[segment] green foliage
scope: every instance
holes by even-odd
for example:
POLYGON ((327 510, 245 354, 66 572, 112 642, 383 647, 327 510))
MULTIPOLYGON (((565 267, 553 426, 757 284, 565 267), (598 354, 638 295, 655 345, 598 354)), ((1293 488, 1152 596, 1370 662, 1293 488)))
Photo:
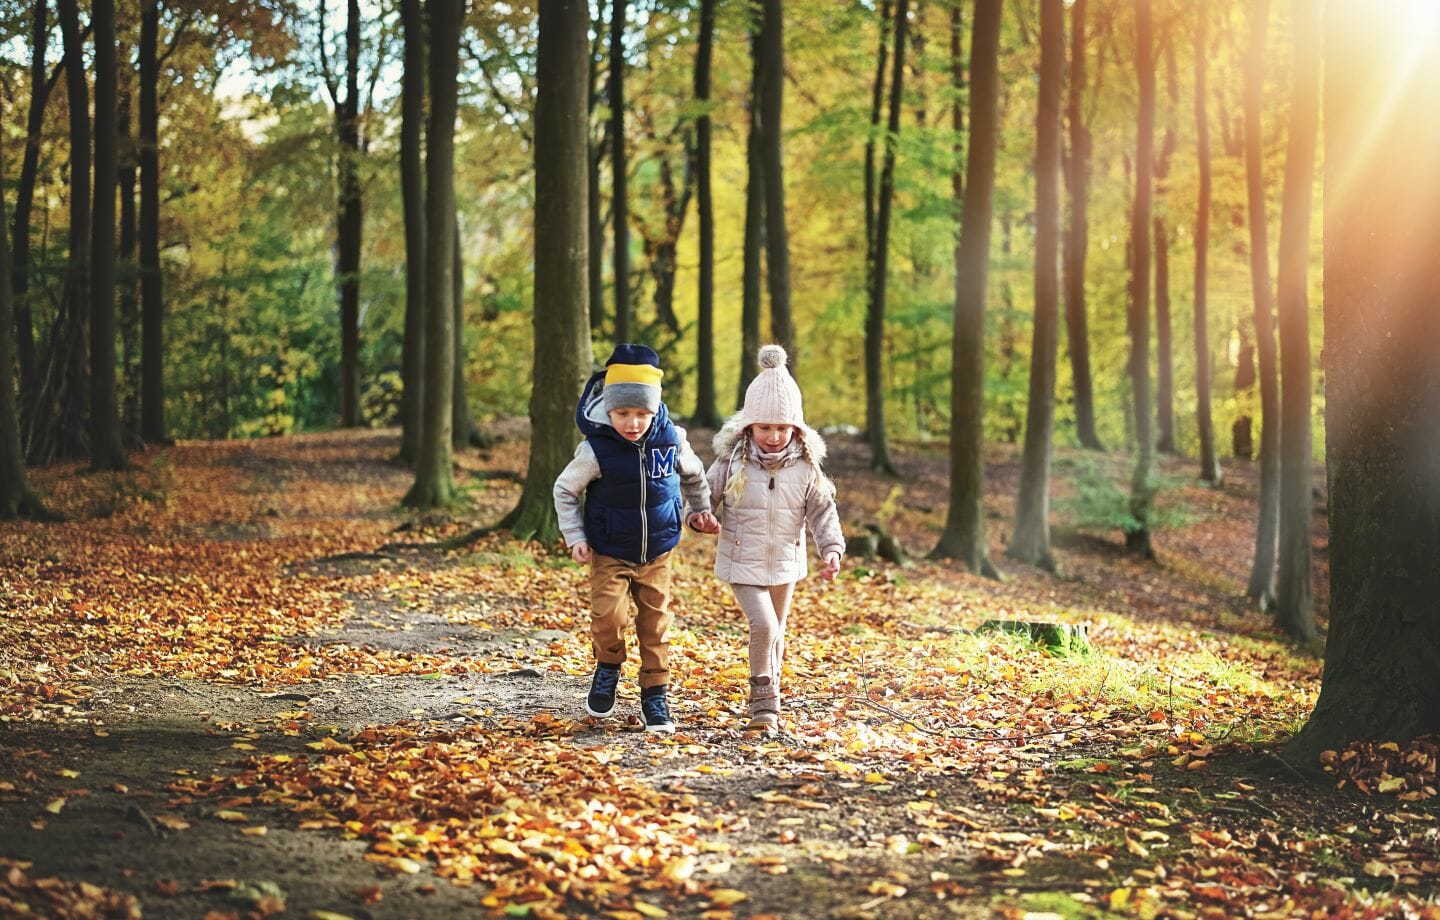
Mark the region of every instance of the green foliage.
MULTIPOLYGON (((1084 454, 1058 458, 1053 464, 1055 480, 1067 482, 1073 490, 1056 498, 1054 510, 1067 517, 1076 529, 1110 531, 1115 530, 1128 531, 1137 529, 1142 525, 1130 512, 1127 472, 1119 470, 1120 464, 1113 460, 1100 460, 1084 454), (1124 490, 1120 485, 1121 481, 1127 484, 1124 490)), ((1182 478, 1157 475, 1152 480, 1151 487, 1157 499, 1147 524, 1151 531, 1180 528, 1194 521, 1194 513, 1168 495, 1184 482, 1182 478)))

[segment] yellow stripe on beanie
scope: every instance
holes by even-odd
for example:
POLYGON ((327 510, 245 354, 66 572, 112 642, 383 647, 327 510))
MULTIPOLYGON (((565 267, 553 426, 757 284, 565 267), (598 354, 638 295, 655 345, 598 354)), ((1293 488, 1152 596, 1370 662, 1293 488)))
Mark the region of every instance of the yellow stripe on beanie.
POLYGON ((659 386, 663 375, 663 369, 647 364, 621 364, 616 363, 607 365, 605 379, 606 385, 622 383, 645 384, 659 386))

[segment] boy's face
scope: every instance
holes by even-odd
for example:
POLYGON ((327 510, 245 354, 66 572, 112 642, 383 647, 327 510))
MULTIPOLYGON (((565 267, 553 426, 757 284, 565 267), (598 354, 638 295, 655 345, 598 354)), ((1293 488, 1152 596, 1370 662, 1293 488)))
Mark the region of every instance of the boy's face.
POLYGON ((758 423, 751 426, 752 437, 760 448, 766 452, 773 453, 785 448, 790 443, 794 429, 792 425, 758 423))
POLYGON ((627 407, 611 410, 607 413, 613 428, 629 441, 637 441, 645 435, 653 420, 655 413, 643 408, 627 407))

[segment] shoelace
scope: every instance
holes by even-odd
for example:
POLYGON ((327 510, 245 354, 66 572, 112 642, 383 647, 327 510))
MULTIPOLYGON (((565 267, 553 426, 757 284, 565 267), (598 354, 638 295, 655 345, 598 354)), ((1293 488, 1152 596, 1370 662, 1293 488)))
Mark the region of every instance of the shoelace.
POLYGON ((666 697, 659 695, 642 698, 642 709, 647 723, 658 723, 671 721, 666 697))
POLYGON ((592 692, 602 695, 613 696, 618 685, 619 673, 618 669, 597 668, 592 685, 592 692))

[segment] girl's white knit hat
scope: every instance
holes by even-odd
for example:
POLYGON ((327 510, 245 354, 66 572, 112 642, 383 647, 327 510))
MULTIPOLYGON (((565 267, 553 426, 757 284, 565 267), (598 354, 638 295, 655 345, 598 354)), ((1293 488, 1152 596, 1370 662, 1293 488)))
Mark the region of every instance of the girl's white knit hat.
POLYGON ((747 426, 753 424, 780 424, 798 426, 804 426, 802 398, 801 392, 786 366, 788 357, 784 348, 776 343, 761 347, 757 355, 761 370, 748 386, 742 411, 742 425, 747 426))

